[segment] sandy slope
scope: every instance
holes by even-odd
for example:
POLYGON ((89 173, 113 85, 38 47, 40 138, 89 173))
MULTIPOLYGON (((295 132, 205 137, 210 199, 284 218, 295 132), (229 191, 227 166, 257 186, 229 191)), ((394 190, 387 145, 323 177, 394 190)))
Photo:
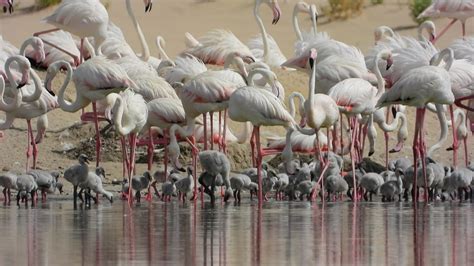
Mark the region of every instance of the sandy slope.
MULTIPOLYGON (((184 49, 183 34, 187 31, 199 36, 212 28, 222 28, 231 30, 242 40, 246 41, 258 32, 252 13, 253 0, 241 0, 202 2, 187 0, 160 0, 155 2, 152 13, 144 14, 142 1, 133 1, 137 16, 144 30, 153 53, 155 53, 154 38, 158 34, 164 36, 167 42, 166 50, 173 57, 184 49)), ((384 6, 367 7, 361 16, 348 20, 321 24, 319 30, 329 32, 333 38, 355 45, 366 52, 373 42, 372 30, 377 26, 382 24, 401 29, 400 34, 415 35, 414 24, 409 16, 408 6, 397 4, 404 1, 389 0, 384 6)), ((17 7, 17 12, 12 16, 0 15, 0 34, 17 45, 34 32, 51 28, 47 25, 40 23, 40 19, 52 12, 53 8, 31 13, 17 7)), ((0 143, 0 167, 23 169, 25 157, 26 137, 24 131, 14 130, 7 130, 5 139, 0 143)), ((294 1, 287 1, 291 4, 282 4, 283 16, 277 26, 271 26, 271 11, 264 7, 261 9, 270 34, 275 37, 284 53, 289 57, 292 53, 295 37, 291 24, 291 15, 294 1)), ((68 138, 61 134, 48 132, 44 142, 40 146, 39 166, 43 168, 51 168, 66 167, 75 162, 62 155, 50 151, 60 149, 64 143, 77 143, 79 138, 68 138)), ((111 19, 122 28, 127 39, 138 52, 140 49, 137 37, 128 18, 123 1, 110 1, 109 11, 111 19)), ((307 78, 305 74, 276 70, 279 78, 287 90, 287 95, 296 90, 307 94, 307 78)), ((51 129, 61 128, 78 120, 80 114, 72 114, 56 110, 49 115, 51 129)), ((427 140, 432 144, 437 137, 439 127, 430 114, 427 129, 427 140)), ((439 46, 444 47, 460 34, 460 26, 457 26, 439 41, 439 46)), ((104 164, 111 177, 118 179, 121 175, 121 164, 108 162, 104 164)), ((374 159, 382 161, 384 148, 382 136, 380 132, 374 159)), ((447 162, 451 160, 451 153, 440 150, 434 158, 447 162)), ((92 132, 87 125, 86 129, 81 130, 82 138, 92 137, 92 132)), ((397 156, 411 155, 410 139, 401 154, 397 156)), ((17 121, 14 126, 24 129, 26 124, 22 121, 17 121)), ((470 21, 467 27, 471 35, 474 29, 474 23, 470 21)), ((21 0, 20 7, 28 6, 32 1, 21 0)), ((435 23, 441 28, 448 20, 439 20, 435 23)), ((474 144, 471 139, 468 144, 472 157, 474 144)), ((413 122, 411 118, 409 132, 413 133, 413 122)), ((305 18, 301 25, 306 25, 310 22, 305 18)), ((145 165, 139 165, 139 172, 145 169, 145 165)), ((408 116, 413 118, 414 114, 411 109, 408 116)), ((54 86, 59 86, 61 81, 57 80, 54 86)), ((393 146, 395 134, 390 139, 393 146)))

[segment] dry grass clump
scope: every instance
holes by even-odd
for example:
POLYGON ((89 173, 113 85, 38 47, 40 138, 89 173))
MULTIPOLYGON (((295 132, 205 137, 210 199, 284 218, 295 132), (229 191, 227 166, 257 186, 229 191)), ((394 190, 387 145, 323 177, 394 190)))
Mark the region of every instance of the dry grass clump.
POLYGON ((324 14, 328 16, 329 20, 340 19, 346 19, 360 14, 362 10, 363 6, 364 0, 328 0, 329 5, 323 8, 324 14))

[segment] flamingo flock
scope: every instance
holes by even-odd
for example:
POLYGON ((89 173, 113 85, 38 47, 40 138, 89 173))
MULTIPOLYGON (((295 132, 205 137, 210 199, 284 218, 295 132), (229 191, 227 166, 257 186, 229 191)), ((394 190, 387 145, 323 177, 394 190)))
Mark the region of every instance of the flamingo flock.
MULTIPOLYGON (((233 197, 240 204, 242 190, 247 190, 262 203, 274 192, 276 200, 315 200, 319 195, 322 201, 339 200, 346 196, 352 201, 371 200, 379 193, 383 201, 408 199, 411 192, 413 202, 453 199, 471 200, 474 181, 474 165, 468 161, 470 129, 474 133, 474 37, 465 36, 465 21, 474 15, 474 2, 467 0, 435 0, 418 18, 448 17, 453 21, 437 35, 434 22, 426 21, 420 25, 417 37, 401 36, 385 25, 374 30, 375 43, 365 55, 356 47, 331 38, 328 32, 319 32, 317 26, 318 11, 316 5, 300 1, 295 4, 292 22, 296 37, 294 54, 287 58, 267 30, 260 15, 260 8, 269 7, 273 15, 272 25, 278 23, 282 14, 277 0, 254 0, 253 14, 260 33, 245 45, 229 30, 215 29, 198 38, 185 32, 185 50, 174 59, 170 59, 164 49, 165 41, 160 35, 155 39, 160 55, 152 57, 146 39, 129 1, 125 0, 125 7, 139 39, 142 51, 137 54, 127 42, 120 28, 113 23, 106 9, 99 0, 64 0, 43 22, 56 28, 34 33, 18 49, 0 36, 0 108, 6 119, 0 123, 0 129, 9 130, 17 117, 28 121, 26 173, 7 172, 0 175, 5 202, 10 202, 10 189, 17 189, 17 203, 31 195, 33 205, 37 200, 36 191, 40 190, 45 201, 47 192, 61 186, 58 171, 37 171, 38 148, 48 125, 48 113, 56 108, 73 114, 82 109, 81 121, 94 123, 96 134, 95 170, 89 170, 90 155, 81 154, 76 165, 66 169, 62 175, 73 187, 74 208, 78 198, 90 206, 94 191, 113 202, 113 194, 103 188, 105 169, 100 165, 102 145, 101 121, 111 123, 121 140, 123 167, 122 197, 132 206, 135 200, 139 202, 143 190, 147 201, 153 201, 152 188, 159 199, 168 201, 177 194, 184 203, 188 194, 192 193, 191 201, 205 200, 204 193, 215 203, 215 192, 221 187, 220 193, 225 203, 233 197), (288 95, 274 71, 276 67, 293 74, 295 70, 308 74, 308 92, 306 98, 296 91, 288 95), (231 141, 250 146, 252 168, 232 170, 227 146, 231 141), (408 116, 406 109, 416 107, 412 158, 389 159, 389 153, 400 152, 408 137, 408 116), (385 140, 385 167, 375 171, 364 157, 374 155, 377 136, 376 125, 383 131, 385 140), (436 113, 439 123, 439 140, 428 148, 425 138, 425 110, 436 113), (441 51, 435 43, 457 19, 462 23, 463 36, 441 51), (452 130, 453 166, 433 161, 433 155, 449 140, 449 126, 452 130), (136 174, 136 153, 140 146, 146 146, 148 170, 140 175, 136 174), (286 131, 286 136, 269 138, 265 147, 260 133, 263 127, 283 127, 286 131), (163 167, 153 172, 156 145, 162 148, 164 154, 163 167), (190 144, 192 161, 183 163, 180 142, 190 144), (304 14, 312 21, 309 31, 301 31, 298 14, 304 14), (465 166, 458 165, 457 155, 462 140, 465 152, 465 166), (66 77, 59 89, 52 84, 59 72, 66 72, 66 77), (388 142, 391 132, 397 132, 397 145, 389 151, 388 142), (264 161, 264 156, 281 157, 281 163, 273 166, 264 161), (241 134, 235 134, 229 127, 230 122, 243 124, 241 134), (72 80, 74 89, 72 100, 65 94, 72 80), (46 76, 42 81, 34 68, 46 69, 46 76), (37 137, 33 135, 31 121, 37 117, 37 137), (295 153, 310 154, 309 159, 295 158, 295 153), (83 112, 91 104, 93 113, 83 112), (425 196, 420 199, 420 188, 425 196), (209 69, 207 65, 221 66, 209 69), (295 98, 300 101, 295 108, 295 98)), ((5 12, 13 13, 13 0, 0 1, 5 12)), ((145 12, 152 12, 152 0, 144 0, 145 12)))

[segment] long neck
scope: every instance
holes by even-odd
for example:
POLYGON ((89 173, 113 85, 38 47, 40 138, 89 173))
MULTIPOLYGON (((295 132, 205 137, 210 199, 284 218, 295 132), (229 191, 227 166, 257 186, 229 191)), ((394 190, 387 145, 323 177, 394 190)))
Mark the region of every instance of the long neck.
POLYGON ((115 128, 118 133, 123 136, 127 135, 131 132, 129 128, 124 128, 122 122, 125 107, 123 101, 122 97, 117 97, 112 111, 113 113, 113 119, 115 128))
POLYGON ((298 10, 298 5, 296 5, 293 11, 293 15, 292 19, 293 23, 293 27, 297 38, 299 41, 303 41, 303 39, 301 31, 299 25, 298 18, 299 8, 298 10))
MULTIPOLYGON (((301 93, 297 92, 293 92, 289 97, 288 102, 289 100, 289 105, 290 113, 292 117, 295 117, 296 113, 294 101, 295 101, 295 97, 299 99, 299 109, 300 111, 304 109, 303 104, 305 100, 304 96, 301 93)), ((301 113, 300 113, 301 116, 305 115, 301 113)))
POLYGON ((447 121, 444 110, 442 105, 438 104, 436 104, 436 106, 437 116, 440 123, 441 133, 438 142, 431 147, 430 148, 428 152, 428 156, 432 158, 432 153, 439 149, 447 139, 448 128, 447 121))
POLYGON ((141 46, 142 46, 142 53, 140 57, 143 61, 147 62, 150 56, 150 52, 143 33, 139 24, 133 12, 131 5, 130 0, 126 0, 126 5, 128 14, 133 23, 136 30, 137 31, 141 46))
MULTIPOLYGON (((26 48, 30 45, 36 50, 36 49, 40 49, 40 47, 36 47, 33 45, 35 41, 35 38, 40 39, 36 37, 29 37, 31 38, 29 38, 23 42, 20 48, 19 53, 20 55, 25 56, 26 48)), ((42 51, 34 51, 36 52, 40 52, 42 51)))
POLYGON ((4 97, 5 83, 3 77, 0 76, 0 110, 7 112, 10 112, 16 109, 20 106, 22 101, 21 92, 19 89, 14 89, 14 96, 13 100, 9 103, 8 103, 4 101, 4 97))
POLYGON ((383 77, 382 76, 378 63, 381 58, 381 54, 379 53, 374 60, 376 61, 374 62, 375 68, 375 73, 377 80, 378 86, 378 90, 375 98, 378 99, 380 98, 385 91, 385 81, 383 77))
POLYGON ((316 36, 317 34, 317 12, 316 5, 312 4, 310 7, 311 17, 312 23, 312 27, 313 35, 316 36))
POLYGON ((19 56, 12 56, 7 59, 5 63, 5 70, 7 77, 8 80, 11 86, 11 87, 16 88, 18 87, 18 84, 11 71, 11 65, 14 61, 18 61, 20 60, 19 56))
POLYGON ((308 100, 311 104, 313 102, 315 90, 316 76, 316 62, 314 61, 313 63, 312 72, 309 83, 308 100))
POLYGON ((248 74, 247 79, 247 83, 249 86, 253 86, 255 85, 254 80, 254 76, 258 74, 262 75, 263 77, 263 79, 265 79, 267 83, 270 79, 270 75, 268 72, 268 70, 262 69, 254 69, 248 74))
POLYGON ((422 42, 426 42, 426 38, 423 35, 423 31, 425 30, 429 30, 427 29, 431 26, 430 25, 428 21, 423 23, 418 27, 417 32, 417 34, 418 40, 422 42))
POLYGON ((84 97, 79 94, 76 87, 75 92, 75 101, 71 103, 71 102, 66 101, 64 98, 65 91, 71 79, 73 74, 73 70, 69 64, 64 64, 65 67, 66 65, 67 71, 66 78, 63 83, 59 91, 58 96, 58 103, 61 109, 67 112, 75 112, 86 106, 88 103, 84 98, 84 97))
POLYGON ((160 55, 159 59, 170 60, 169 56, 167 54, 164 49, 165 43, 165 41, 163 37, 161 36, 157 36, 156 40, 156 44, 160 55))
POLYGON ((267 34, 265 28, 264 24, 259 14, 260 1, 256 0, 255 3, 254 11, 254 15, 261 32, 264 48, 264 61, 267 62, 268 62, 269 50, 267 34))
POLYGON ((399 123, 399 120, 401 112, 397 112, 396 116, 392 123, 391 124, 387 124, 386 121, 384 113, 385 113, 386 109, 385 107, 374 112, 374 122, 378 124, 381 129, 386 132, 391 132, 395 131, 398 127, 399 123))
POLYGON ((30 69, 30 74, 33 80, 35 87, 34 92, 30 95, 23 95, 22 100, 25 102, 31 102, 35 101, 39 99, 42 93, 43 89, 41 82, 41 80, 37 74, 33 69, 30 69))

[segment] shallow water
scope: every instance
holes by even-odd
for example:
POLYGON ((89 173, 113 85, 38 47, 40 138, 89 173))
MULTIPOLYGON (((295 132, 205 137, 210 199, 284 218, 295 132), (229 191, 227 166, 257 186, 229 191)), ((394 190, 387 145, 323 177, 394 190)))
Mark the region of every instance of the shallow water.
POLYGON ((219 204, 213 208, 206 204, 202 209, 200 204, 164 203, 158 202, 142 204, 130 211, 126 203, 117 202, 112 205, 107 203, 84 210, 73 210, 70 201, 50 201, 28 209, 11 206, 2 206, 0 210, 0 265, 79 265, 140 265, 145 264, 216 265, 301 265, 307 263, 322 265, 474 265, 474 254, 470 253, 474 245, 474 207, 470 204, 448 203, 420 204, 415 212, 410 203, 358 203, 356 207, 348 202, 329 203, 324 205, 305 202, 276 202, 264 203, 262 210, 255 204, 246 202, 239 206, 219 204))

